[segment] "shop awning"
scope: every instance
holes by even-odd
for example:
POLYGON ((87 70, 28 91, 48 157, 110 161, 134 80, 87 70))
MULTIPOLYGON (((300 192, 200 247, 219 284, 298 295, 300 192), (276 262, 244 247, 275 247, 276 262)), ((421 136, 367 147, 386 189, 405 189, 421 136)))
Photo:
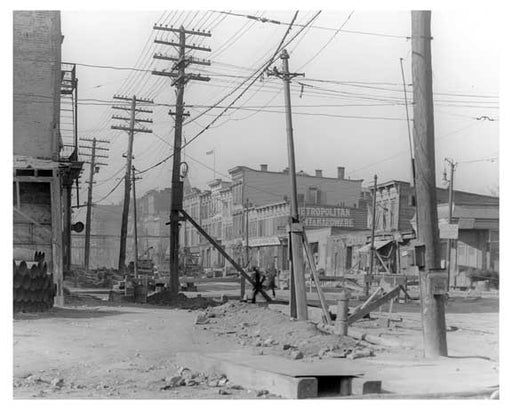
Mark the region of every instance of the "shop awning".
MULTIPOLYGON (((392 240, 384 240, 382 241, 375 241, 374 243, 374 247, 377 251, 378 250, 382 248, 392 242, 392 240)), ((361 253, 362 252, 369 252, 371 247, 371 244, 367 244, 357 250, 361 253)))

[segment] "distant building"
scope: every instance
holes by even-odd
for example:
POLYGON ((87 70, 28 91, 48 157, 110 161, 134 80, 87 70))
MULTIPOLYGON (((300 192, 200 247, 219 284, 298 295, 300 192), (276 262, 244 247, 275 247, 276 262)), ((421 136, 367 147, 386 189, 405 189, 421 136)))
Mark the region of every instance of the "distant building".
MULTIPOLYGON (((452 279, 468 268, 488 269, 499 270, 499 198, 490 196, 454 190, 453 195, 453 223, 458 225, 458 240, 456 240, 450 266, 452 279)), ((408 271, 410 266, 414 264, 414 253, 411 248, 407 249, 409 241, 416 237, 416 214, 414 190, 408 182, 398 181, 392 181, 377 185, 376 232, 380 247, 379 252, 391 271, 395 272, 408 271), (396 251, 390 251, 392 246, 396 251)), ((448 223, 448 189, 437 188, 438 215, 439 223, 448 223)), ((447 240, 441 237, 441 256, 444 266, 447 253, 447 240)))
POLYGON ((66 127, 72 127, 70 132, 60 125, 65 111, 60 107, 76 107, 76 92, 77 82, 74 65, 61 64, 61 44, 63 40, 61 30, 60 11, 13 11, 13 75, 14 79, 13 88, 14 95, 13 110, 13 194, 14 202, 13 243, 14 259, 32 261, 36 250, 44 253, 57 286, 56 304, 63 304, 63 273, 71 268, 71 206, 73 183, 78 177, 83 164, 78 159, 76 127, 76 115, 68 118, 66 127))
MULTIPOLYGON (((265 268, 274 263, 280 270, 288 270, 287 245, 288 247, 287 230, 290 212, 289 205, 289 189, 290 177, 287 170, 280 172, 269 171, 267 165, 262 165, 258 171, 241 165, 230 170, 231 181, 214 180, 209 183, 207 192, 194 191, 184 197, 184 209, 188 211, 199 205, 200 212, 196 220, 239 263, 246 265, 246 234, 248 226, 250 262, 265 268)), ((300 217, 309 233, 311 244, 317 256, 324 253, 326 238, 333 232, 338 232, 363 229, 367 227, 367 205, 362 199, 362 180, 349 180, 344 178, 344 168, 339 167, 336 178, 324 177, 321 170, 316 170, 314 176, 301 172, 297 174, 298 197, 300 217)), ((225 263, 224 259, 206 239, 199 237, 198 241, 193 239, 192 229, 186 221, 182 230, 182 244, 198 254, 203 267, 209 269, 230 269, 225 263)))

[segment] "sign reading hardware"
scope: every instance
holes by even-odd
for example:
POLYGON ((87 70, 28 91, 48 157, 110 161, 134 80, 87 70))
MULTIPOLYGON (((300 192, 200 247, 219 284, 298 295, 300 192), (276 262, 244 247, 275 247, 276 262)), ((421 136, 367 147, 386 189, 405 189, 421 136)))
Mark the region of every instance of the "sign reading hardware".
POLYGON ((331 227, 352 228, 356 228, 355 214, 362 210, 355 209, 332 206, 307 206, 299 208, 299 214, 303 223, 307 227, 331 227))

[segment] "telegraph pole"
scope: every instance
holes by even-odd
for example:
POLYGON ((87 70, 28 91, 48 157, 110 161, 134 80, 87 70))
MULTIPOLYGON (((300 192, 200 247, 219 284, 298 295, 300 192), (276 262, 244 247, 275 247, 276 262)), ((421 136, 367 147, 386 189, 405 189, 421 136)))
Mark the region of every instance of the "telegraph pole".
POLYGON ((430 27, 431 11, 412 11, 412 65, 414 108, 414 140, 416 167, 417 216, 419 230, 419 241, 425 248, 425 266, 424 271, 420 271, 420 288, 424 351, 425 356, 432 358, 447 355, 445 312, 445 294, 447 290, 446 273, 440 273, 440 244, 438 222, 436 190, 434 124, 431 55, 431 31, 430 27))
MULTIPOLYGON (((449 208, 448 223, 452 225, 453 213, 453 192, 454 176, 455 170, 457 163, 450 159, 446 158, 445 157, 445 161, 450 165, 449 193, 449 208)), ((448 278, 448 289, 450 285, 451 267, 451 262, 452 240, 448 238, 447 247, 447 252, 446 267, 448 278)))
MULTIPOLYGON (((249 200, 247 197, 244 208, 244 212, 245 236, 245 261, 246 269, 249 269, 249 263, 250 259, 249 250, 249 200)), ((240 279, 241 281, 241 299, 244 299, 246 282, 245 278, 242 275, 240 279)))
POLYGON ((85 162, 90 162, 90 172, 88 184, 88 195, 86 215, 85 240, 84 253, 84 268, 87 273, 89 271, 90 251, 91 220, 92 212, 92 198, 95 172, 98 172, 100 165, 108 165, 104 163, 97 162, 97 158, 109 158, 105 155, 99 155, 95 152, 98 150, 108 151, 108 148, 100 147, 96 145, 99 143, 109 143, 105 140, 97 140, 96 138, 90 139, 84 138, 80 140, 82 141, 92 142, 92 146, 79 145, 79 148, 90 149, 92 153, 81 153, 80 156, 90 156, 90 160, 85 162))
POLYGON ((135 176, 135 168, 136 167, 132 166, 132 170, 133 192, 133 204, 134 226, 134 251, 135 255, 134 270, 134 274, 135 278, 138 278, 138 245, 137 216, 136 193, 136 180, 141 178, 135 176))
POLYGON ((189 64, 211 65, 208 60, 200 60, 190 56, 186 56, 186 49, 205 51, 212 51, 209 48, 186 43, 186 35, 195 35, 207 37, 211 37, 210 32, 187 30, 182 26, 178 29, 171 27, 155 25, 153 29, 177 33, 180 42, 177 42, 155 39, 155 43, 177 47, 179 51, 179 56, 171 56, 158 53, 153 56, 157 59, 176 62, 170 71, 161 71, 153 70, 151 74, 174 78, 172 85, 176 87, 176 103, 175 112, 170 111, 169 114, 174 115, 175 119, 173 153, 173 160, 171 190, 170 229, 170 267, 169 290, 172 295, 177 295, 179 291, 179 239, 180 213, 183 208, 183 184, 181 176, 181 160, 182 138, 183 117, 190 114, 184 112, 184 91, 186 83, 190 80, 209 81, 211 78, 197 74, 186 73, 185 69, 189 64))
POLYGON ((303 226, 300 222, 299 217, 297 195, 297 189, 293 132, 291 104, 290 89, 290 83, 291 79, 297 76, 302 76, 305 74, 293 73, 289 73, 289 55, 286 50, 282 50, 280 57, 282 60, 282 72, 279 72, 274 66, 274 70, 267 74, 282 78, 284 85, 284 89, 286 112, 286 125, 288 149, 288 157, 291 188, 290 225, 290 233, 292 264, 291 268, 292 275, 293 287, 290 285, 291 292, 295 294, 290 296, 291 316, 295 313, 298 320, 308 320, 306 289, 304 274, 303 249, 303 226), (296 312, 293 306, 293 296, 295 296, 295 302, 296 312))
MULTIPOLYGON (((374 193, 372 201, 373 201, 372 210, 372 225, 371 234, 370 257, 370 268, 369 273, 371 279, 373 275, 374 266, 375 254, 375 234, 376 212, 376 208, 377 186, 377 175, 374 175, 374 193)), ((370 287, 370 283, 367 279, 365 287, 366 289, 366 295, 369 296, 370 287)))
MULTIPOLYGON (((116 95, 112 98, 119 100, 130 101, 130 118, 113 115, 113 119, 128 121, 129 126, 113 125, 112 129, 127 131, 129 136, 127 152, 126 156, 127 160, 124 181, 125 179, 125 185, 122 217, 120 243, 120 247, 118 267, 119 272, 124 272, 126 268, 126 251, 127 229, 129 209, 130 199, 131 179, 133 152, 133 142, 135 133, 140 132, 151 133, 152 131, 146 128, 136 128, 136 124, 140 122, 153 123, 151 119, 136 119, 136 112, 152 112, 149 110, 137 110, 137 103, 147 103, 152 104, 153 100, 142 99, 138 99, 135 95, 131 98, 123 96, 116 95)), ((118 109, 121 107, 112 107, 118 109)))

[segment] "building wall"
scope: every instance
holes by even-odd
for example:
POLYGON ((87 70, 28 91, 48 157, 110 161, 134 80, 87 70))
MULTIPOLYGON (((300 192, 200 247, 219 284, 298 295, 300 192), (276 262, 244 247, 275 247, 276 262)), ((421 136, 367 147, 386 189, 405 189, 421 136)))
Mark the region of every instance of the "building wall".
POLYGON ((14 30, 13 35, 13 57, 14 101, 13 105, 14 129, 13 147, 15 155, 24 155, 39 158, 57 160, 60 148, 59 124, 60 110, 61 40, 62 42, 60 15, 59 11, 13 11, 14 30))
MULTIPOLYGON (((314 203, 328 205, 341 205, 347 207, 357 207, 361 192, 361 181, 319 177, 311 176, 297 175, 297 193, 299 198, 299 202, 314 203)), ((241 200, 243 204, 248 199, 251 204, 257 206, 281 201, 290 196, 290 177, 287 173, 258 171, 248 168, 244 168, 243 179, 243 191, 241 200)))

